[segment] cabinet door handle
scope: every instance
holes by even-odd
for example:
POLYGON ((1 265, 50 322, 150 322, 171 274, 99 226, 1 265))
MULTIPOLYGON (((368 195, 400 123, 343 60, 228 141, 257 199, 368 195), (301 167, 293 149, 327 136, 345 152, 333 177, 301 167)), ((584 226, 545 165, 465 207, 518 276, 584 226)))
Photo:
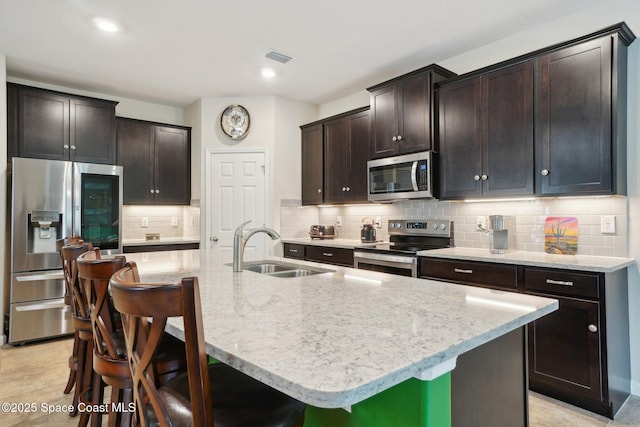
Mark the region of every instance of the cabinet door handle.
POLYGON ((393 142, 399 141, 398 140, 397 136, 393 136, 392 139, 393 142))
POLYGON ((485 181, 489 178, 488 177, 486 174, 483 174, 481 177, 482 180, 485 181))
POLYGON ((543 176, 547 176, 549 175, 549 171, 548 169, 544 169, 541 171, 541 175, 543 176))
POLYGON ((72 150, 76 150, 76 146, 75 145, 71 145, 70 147, 72 150))
POLYGON ((156 193, 155 192, 154 189, 151 189, 150 192, 152 194, 156 193))
POLYGON ((69 145, 68 144, 64 144, 63 147, 65 150, 68 149, 69 149, 69 145))
POLYGON ((402 135, 398 135, 397 138, 398 141, 401 141, 403 139, 402 135))
POLYGON ((350 191, 350 187, 347 186, 346 189, 347 193, 348 192, 350 191))
POLYGON ((320 189, 318 189, 317 192, 320 193, 323 191, 320 189))
POLYGON ((473 270, 471 269, 466 269, 454 268, 454 272, 458 273, 469 274, 473 274, 473 270))
POLYGON ((573 282, 571 281, 561 281, 549 279, 546 279, 546 283, 548 284, 564 286, 573 286, 573 282))
POLYGON ((590 324, 588 325, 588 329, 590 332, 594 332, 594 333, 598 331, 598 327, 594 324, 590 324))
POLYGON ((322 252, 324 253, 322 254, 323 256, 332 257, 333 255, 333 253, 322 252))
POLYGON ((292 253, 298 253, 298 250, 296 249, 289 249, 289 252, 292 253))
POLYGON ((480 175, 474 175, 474 179, 475 181, 479 181, 481 179, 480 175))
POLYGON ((345 192, 346 191, 346 187, 342 187, 342 191, 345 192))
POLYGON ((157 188, 155 191, 156 194, 159 194, 159 190, 157 188))

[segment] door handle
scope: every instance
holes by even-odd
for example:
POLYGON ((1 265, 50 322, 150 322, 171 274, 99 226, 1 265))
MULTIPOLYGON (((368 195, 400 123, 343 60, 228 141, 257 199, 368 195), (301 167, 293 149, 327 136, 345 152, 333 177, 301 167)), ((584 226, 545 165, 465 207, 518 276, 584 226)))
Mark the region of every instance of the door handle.
POLYGON ((210 241, 215 242, 219 241, 218 240, 218 237, 216 236, 211 236, 210 239, 210 241))

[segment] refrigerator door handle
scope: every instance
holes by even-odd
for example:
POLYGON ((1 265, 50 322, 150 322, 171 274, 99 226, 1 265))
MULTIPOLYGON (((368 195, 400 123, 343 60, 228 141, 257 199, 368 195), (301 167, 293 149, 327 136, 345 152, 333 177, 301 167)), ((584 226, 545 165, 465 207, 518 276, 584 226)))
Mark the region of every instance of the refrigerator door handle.
POLYGON ((64 279, 63 271, 57 271, 59 272, 46 273, 42 273, 30 275, 22 275, 16 277, 16 281, 21 282, 40 281, 47 280, 64 279))
POLYGON ((14 308, 18 312, 36 311, 53 309, 64 308, 66 312, 71 308, 63 302, 65 301, 63 300, 58 300, 43 302, 33 304, 25 305, 21 305, 14 308))

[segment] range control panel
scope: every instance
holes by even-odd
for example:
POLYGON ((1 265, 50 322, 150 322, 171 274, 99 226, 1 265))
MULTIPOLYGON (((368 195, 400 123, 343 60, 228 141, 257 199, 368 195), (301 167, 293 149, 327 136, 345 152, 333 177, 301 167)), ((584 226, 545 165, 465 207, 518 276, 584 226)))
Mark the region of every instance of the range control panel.
POLYGON ((404 234, 423 235, 447 237, 451 236, 453 229, 453 221, 442 219, 431 219, 411 220, 403 219, 401 220, 389 220, 388 225, 388 230, 390 234, 404 234))

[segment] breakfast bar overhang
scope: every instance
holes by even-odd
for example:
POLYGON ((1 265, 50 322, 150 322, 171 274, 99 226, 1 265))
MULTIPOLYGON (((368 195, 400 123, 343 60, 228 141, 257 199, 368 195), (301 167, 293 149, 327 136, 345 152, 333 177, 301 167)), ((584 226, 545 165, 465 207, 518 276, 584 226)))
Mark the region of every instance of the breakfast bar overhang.
MULTIPOLYGON (((501 369, 511 360, 519 361, 512 370, 518 377, 525 394, 523 410, 526 421, 526 372, 525 341, 527 324, 557 309, 559 303, 552 299, 352 269, 299 261, 292 265, 299 268, 323 268, 327 273, 285 278, 249 271, 235 272, 221 261, 221 254, 213 250, 201 250, 198 264, 165 273, 150 273, 141 268, 142 281, 176 281, 185 276, 196 276, 199 281, 207 354, 307 404, 305 426, 446 426, 452 423, 452 383, 456 383, 455 370, 463 368, 474 375, 501 369), (496 361, 497 353, 505 359, 496 361)), ((170 318, 166 330, 179 338, 184 338, 182 321, 170 318)), ((268 262, 289 263, 286 259, 273 257, 268 262)), ((486 394, 492 394, 488 384, 486 394)))

